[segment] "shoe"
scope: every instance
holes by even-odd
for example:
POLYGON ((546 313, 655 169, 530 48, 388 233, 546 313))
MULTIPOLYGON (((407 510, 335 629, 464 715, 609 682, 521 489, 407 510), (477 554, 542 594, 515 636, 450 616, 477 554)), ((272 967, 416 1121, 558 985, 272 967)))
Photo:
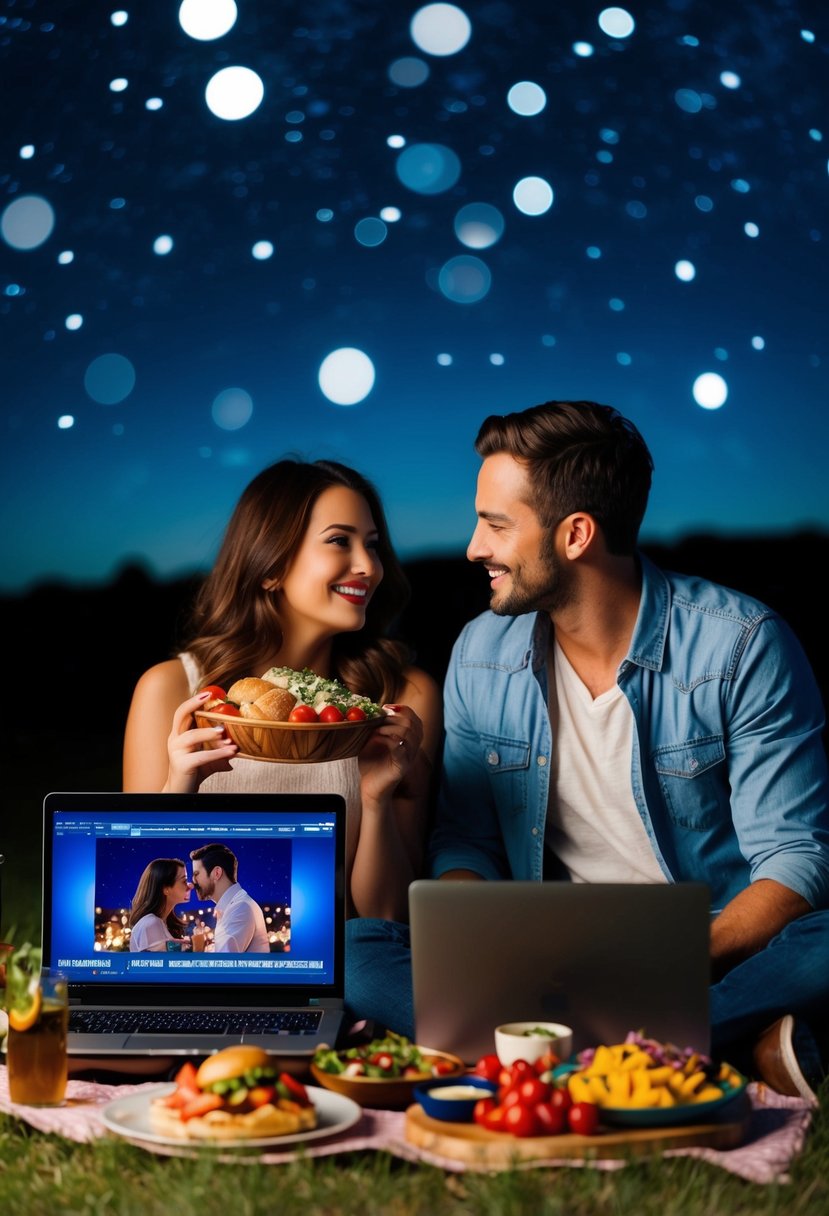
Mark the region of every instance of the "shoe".
POLYGON ((758 1077, 772 1089, 783 1095, 802 1098, 817 1106, 818 1100, 815 1092, 801 1069, 793 1042, 795 1027, 794 1017, 789 1014, 777 1020, 759 1036, 754 1045, 752 1055, 755 1070, 758 1077))

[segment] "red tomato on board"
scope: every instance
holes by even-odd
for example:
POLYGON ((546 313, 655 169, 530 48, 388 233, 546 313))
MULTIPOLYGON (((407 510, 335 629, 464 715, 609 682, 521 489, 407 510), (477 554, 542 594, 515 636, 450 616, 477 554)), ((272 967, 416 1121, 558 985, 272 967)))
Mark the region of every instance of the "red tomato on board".
POLYGON ((567 1111, 567 1120, 571 1131, 577 1134, 592 1135, 596 1133, 599 1120, 599 1110, 595 1104, 586 1102, 575 1102, 567 1111))
POLYGON ((568 1089, 564 1088, 553 1087, 549 1100, 550 1105, 557 1107, 565 1111, 572 1107, 573 1101, 568 1089))
POLYGON ((216 706, 210 712, 226 716, 240 717, 241 713, 238 706, 231 702, 224 702, 223 704, 216 706))
POLYGON ((567 1126, 567 1117, 565 1109, 560 1106, 555 1106, 550 1102, 545 1102, 535 1105, 535 1116, 541 1134, 548 1135, 558 1135, 564 1133, 567 1126))
POLYGON ((312 706, 300 703, 291 710, 288 720, 289 722, 300 723, 316 722, 319 720, 316 712, 312 706))
POLYGON ((473 1109, 473 1121, 479 1125, 488 1126, 487 1121, 488 1116, 494 1111, 498 1109, 495 1100, 491 1097, 485 1097, 477 1101, 473 1109))
POLYGON ((326 723, 334 723, 344 721, 344 715, 336 705, 327 705, 320 711, 318 716, 320 721, 326 723))
POLYGON ((550 1096, 550 1086, 536 1077, 529 1077, 518 1082, 517 1089, 520 1100, 524 1105, 533 1106, 548 1101, 550 1096))
POLYGON ((558 1056, 553 1051, 547 1051, 534 1063, 534 1071, 540 1076, 549 1071, 557 1067, 561 1062, 558 1056))
POLYGON ((476 1063, 474 1071, 476 1075, 494 1083, 498 1082, 501 1069, 500 1062, 496 1054, 489 1054, 480 1057, 476 1063))
POLYGON ((348 710, 345 716, 347 720, 355 722, 358 721, 366 721, 367 716, 364 710, 358 706, 351 706, 348 710))
POLYGON ((506 1108, 503 1120, 504 1130, 518 1137, 528 1137, 537 1134, 538 1126, 534 1109, 517 1103, 506 1108))
MULTIPOLYGON (((480 1123, 489 1130, 500 1132, 505 1131, 504 1122, 506 1110, 503 1106, 494 1105, 482 1113, 480 1123)), ((477 1102, 476 1107, 480 1106, 484 1103, 492 1102, 492 1099, 482 1099, 477 1102)))

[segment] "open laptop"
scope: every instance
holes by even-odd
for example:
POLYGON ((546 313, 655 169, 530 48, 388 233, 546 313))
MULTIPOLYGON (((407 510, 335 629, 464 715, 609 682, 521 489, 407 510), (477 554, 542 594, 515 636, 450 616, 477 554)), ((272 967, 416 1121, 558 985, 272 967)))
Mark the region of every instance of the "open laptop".
POLYGON ((418 880, 409 889, 416 1039, 422 1045, 453 1052, 469 1063, 494 1050, 493 1028, 508 1021, 543 1020, 561 1022, 574 1028, 574 1049, 621 1042, 629 1030, 642 1030, 650 1037, 707 1052, 709 1045, 709 890, 705 884, 580 884, 560 882, 418 880))
MULTIPOLYGON (((309 1056, 321 1042, 334 1046, 342 1022, 344 990, 344 798, 331 794, 135 794, 97 793, 50 793, 44 800, 43 933, 44 965, 59 968, 68 978, 70 1010, 69 1053, 76 1056, 204 1055, 241 1041, 284 1056, 309 1056), (191 851, 212 841, 226 844, 238 859, 238 882, 263 908, 270 950, 232 954, 180 949, 181 943, 166 943, 163 950, 130 951, 128 914, 142 871, 155 858, 180 858, 192 877, 191 851)), ((191 892, 189 900, 174 909, 189 931, 203 930, 208 941, 215 924, 215 905, 191 892)))

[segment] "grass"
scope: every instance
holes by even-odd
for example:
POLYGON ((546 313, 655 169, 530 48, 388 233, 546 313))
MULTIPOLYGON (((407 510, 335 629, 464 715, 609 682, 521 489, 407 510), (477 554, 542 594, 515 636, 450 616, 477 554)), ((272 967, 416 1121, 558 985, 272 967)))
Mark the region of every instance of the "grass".
MULTIPOLYGON (((719 1168, 690 1158, 640 1161, 612 1173, 587 1168, 508 1170, 494 1175, 448 1174, 428 1166, 413 1166, 381 1152, 305 1160, 282 1166, 243 1165, 215 1166, 208 1155, 195 1160, 160 1157, 111 1138, 83 1145, 34 1131, 26 1124, 0 1114, 0 1216, 50 1216, 57 1212, 79 1216, 189 1216, 251 1216, 255 1214, 357 1216, 560 1216, 615 1215, 661 1216, 829 1216, 829 1085, 826 1081, 804 1152, 792 1165, 790 1184, 749 1184, 719 1168)), ((2 870, 4 903, 0 939, 16 926, 15 940, 40 939, 40 805, 48 789, 115 789, 121 777, 107 768, 105 742, 91 740, 77 751, 74 765, 64 753, 57 778, 47 750, 28 748, 19 738, 8 782, 20 781, 20 789, 8 788, 2 849, 8 860, 2 870)))
POLYGON ((159 1157, 112 1139, 82 1146, 36 1132, 8 1117, 0 1116, 0 1212, 32 1216, 69 1212, 81 1216, 155 1216, 197 1211, 200 1216, 242 1216, 275 1211, 284 1216, 330 1213, 337 1216, 464 1216, 475 1212, 491 1216, 585 1216, 589 1213, 635 1213, 639 1216, 721 1216, 784 1213, 788 1216, 816 1216, 829 1211, 829 1122, 826 1092, 803 1155, 793 1163, 791 1184, 750 1185, 714 1166, 684 1158, 638 1162, 614 1173, 585 1168, 506 1171, 493 1175, 449 1174, 428 1166, 412 1166, 380 1152, 302 1161, 282 1166, 213 1165, 208 1154, 196 1160, 159 1157))

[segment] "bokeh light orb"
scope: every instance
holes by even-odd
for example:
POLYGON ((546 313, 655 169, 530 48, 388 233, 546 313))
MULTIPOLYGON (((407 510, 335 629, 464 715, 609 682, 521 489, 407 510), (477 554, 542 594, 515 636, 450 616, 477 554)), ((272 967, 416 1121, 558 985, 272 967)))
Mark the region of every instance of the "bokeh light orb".
POLYGON ((620 7, 610 7, 601 11, 598 18, 598 24, 603 33, 610 37, 623 39, 628 37, 633 33, 635 26, 634 19, 628 11, 620 7))
POLYGON ((750 221, 744 224, 744 231, 747 236, 753 239, 758 237, 760 233, 759 226, 755 223, 750 221))
POLYGON ((503 234, 505 225, 503 216, 497 208, 487 203, 471 203, 461 208, 455 216, 454 225, 455 234, 462 244, 470 248, 479 249, 488 248, 497 242, 503 234))
POLYGON ((19 153, 20 158, 25 160, 34 158, 35 152, 35 146, 31 144, 20 146, 19 153))
POLYGON ((72 332, 78 331, 82 328, 84 320, 82 314, 73 313, 68 315, 65 319, 64 324, 66 329, 72 332))
POLYGON ((366 247, 375 247, 383 243, 386 238, 388 230, 383 220, 376 217, 365 217, 356 224, 354 230, 354 236, 358 243, 366 247))
POLYGON ((554 200, 554 191, 550 185, 545 179, 535 176, 530 176, 519 180, 513 190, 513 200, 518 210, 529 216, 537 216, 543 214, 550 209, 554 200))
POLYGON ((439 194, 452 188, 459 179, 461 171, 461 163, 454 151, 444 145, 422 143, 411 145, 402 151, 396 162, 396 175, 404 186, 416 193, 427 195, 439 194))
POLYGON ((452 302, 463 304, 470 304, 478 302, 488 294, 491 286, 491 272, 484 262, 472 255, 461 255, 448 260, 441 269, 438 276, 438 285, 443 295, 452 302))
POLYGON ((174 239, 168 234, 162 234, 155 239, 153 243, 153 250, 156 255, 161 256, 165 256, 171 252, 174 246, 174 239))
POLYGON ((391 82, 400 88, 414 88, 424 83, 430 75, 430 68, 425 61, 416 56, 398 58, 389 66, 388 73, 391 82))
POLYGON ((696 269, 693 263, 686 259, 682 259, 676 262, 674 269, 675 275, 680 281, 689 282, 695 278, 696 274, 696 269))
POLYGON ((545 108, 547 99, 544 89, 534 82, 524 80, 515 84, 508 90, 507 101, 510 109, 519 116, 529 117, 537 115, 545 108))
POLYGON ((467 43, 471 35, 471 22, 463 10, 453 4, 443 3, 433 3, 420 8, 414 15, 410 24, 410 36, 420 50, 434 56, 448 56, 458 53, 467 43))
POLYGON ((116 404, 126 399, 133 390, 136 380, 134 365, 126 357, 116 353, 107 353, 96 358, 88 365, 84 377, 84 388, 91 399, 101 404, 107 405, 116 404))
POLYGON ((674 98, 676 105, 685 112, 691 114, 695 114, 700 112, 702 108, 702 100, 698 92, 689 88, 682 88, 675 91, 674 98))
POLYGON ((10 247, 24 251, 35 249, 44 243, 52 233, 55 223, 55 213, 50 203, 40 195, 23 195, 11 202, 4 210, 0 219, 0 234, 10 247))
POLYGON ((236 121, 250 116, 260 105, 264 96, 264 84, 257 73, 246 67, 235 65, 221 69, 212 76, 205 89, 205 98, 207 106, 215 116, 227 121, 236 121))
POLYGON ((387 223, 394 223, 400 221, 402 214, 399 208, 395 206, 386 206, 381 209, 380 214, 380 218, 387 223))
POLYGON ((724 378, 717 373, 711 372, 706 372, 697 377, 693 384, 692 390, 694 398, 698 405, 705 409, 712 410, 720 408, 726 401, 728 394, 728 387, 724 378))
POLYGON ((215 397, 211 407, 211 414, 214 422, 221 430, 234 431, 240 429, 248 423, 253 413, 253 401, 251 397, 244 389, 237 387, 232 387, 222 391, 215 397))
POLYGON ((594 53, 594 47, 589 42, 583 41, 578 41, 573 44, 572 49, 575 55, 579 57, 586 58, 591 57, 594 53))
POLYGON ((335 404, 347 406, 357 404, 366 398, 373 388, 375 380, 375 369, 372 361, 366 353, 357 348, 345 347, 334 350, 326 356, 319 368, 318 380, 321 391, 328 400, 335 404))
POLYGON ((57 260, 60 265, 66 265, 71 264, 74 260, 74 252, 70 250, 64 250, 59 253, 57 260))
POLYGON ((723 86, 731 90, 738 89, 741 84, 741 79, 739 75, 732 71, 723 71, 720 75, 720 81, 723 86))
POLYGON ((258 240, 252 247, 251 251, 252 255, 255 260, 268 260, 273 256, 274 248, 272 242, 265 240, 258 240))
POLYGON ((233 27, 237 18, 237 6, 234 0, 182 0, 178 14, 179 23, 184 32, 193 39, 200 41, 211 41, 221 37, 233 27))
POLYGON ((58 429, 64 430, 71 429, 74 425, 75 421, 74 416, 65 414, 58 417, 57 424, 58 429))

